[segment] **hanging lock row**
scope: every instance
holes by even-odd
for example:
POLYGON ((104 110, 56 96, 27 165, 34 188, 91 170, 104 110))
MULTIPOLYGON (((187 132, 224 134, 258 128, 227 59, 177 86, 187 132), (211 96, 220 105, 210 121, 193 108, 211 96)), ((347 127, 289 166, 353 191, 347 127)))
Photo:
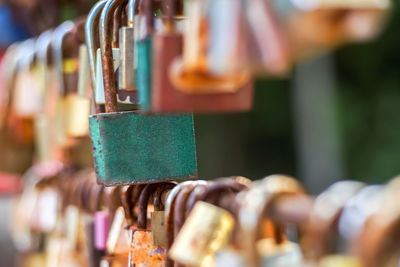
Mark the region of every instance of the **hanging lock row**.
MULTIPOLYGON (((390 204, 397 198, 399 187, 399 178, 394 179, 386 185, 368 185, 354 181, 341 181, 334 184, 317 196, 308 195, 302 185, 290 176, 273 175, 254 182, 242 177, 219 178, 213 181, 188 181, 178 184, 172 182, 111 187, 97 185, 94 173, 89 170, 68 175, 48 175, 38 180, 28 179, 29 183, 15 209, 13 236, 18 248, 23 251, 41 250, 34 241, 48 243, 48 260, 56 259, 53 266, 68 262, 84 266, 192 266, 274 266, 278 267, 309 266, 343 266, 360 267, 397 266, 400 259, 398 251, 398 206, 390 204)), ((58 169, 59 174, 66 172, 58 169)))

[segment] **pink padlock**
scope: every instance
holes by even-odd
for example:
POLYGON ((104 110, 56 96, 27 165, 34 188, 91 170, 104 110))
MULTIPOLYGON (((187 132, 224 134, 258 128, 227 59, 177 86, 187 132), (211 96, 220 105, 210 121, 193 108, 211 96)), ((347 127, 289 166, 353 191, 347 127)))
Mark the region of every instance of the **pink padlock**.
POLYGON ((103 211, 97 211, 95 212, 94 231, 95 235, 94 236, 94 245, 96 249, 101 250, 105 250, 107 241, 109 225, 108 226, 109 219, 109 215, 107 212, 103 211))

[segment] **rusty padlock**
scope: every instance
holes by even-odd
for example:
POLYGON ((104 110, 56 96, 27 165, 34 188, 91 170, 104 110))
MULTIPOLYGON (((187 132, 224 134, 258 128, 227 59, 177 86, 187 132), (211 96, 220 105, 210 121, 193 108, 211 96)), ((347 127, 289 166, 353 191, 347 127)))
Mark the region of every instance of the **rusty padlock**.
POLYGON ((103 9, 100 21, 100 33, 104 80, 106 100, 106 112, 90 116, 89 120, 95 165, 95 168, 99 183, 107 185, 144 183, 174 180, 183 180, 197 177, 197 167, 193 123, 193 117, 189 115, 156 115, 144 114, 140 111, 118 112, 116 97, 116 89, 113 69, 112 50, 110 39, 112 16, 113 12, 120 2, 115 0, 109 0, 103 9))
POLYGON ((136 229, 132 229, 131 235, 130 266, 140 266, 144 264, 148 264, 150 266, 164 266, 164 249, 158 246, 153 245, 152 236, 151 231, 147 222, 148 203, 150 198, 160 184, 147 184, 141 193, 138 204, 138 220, 136 229))

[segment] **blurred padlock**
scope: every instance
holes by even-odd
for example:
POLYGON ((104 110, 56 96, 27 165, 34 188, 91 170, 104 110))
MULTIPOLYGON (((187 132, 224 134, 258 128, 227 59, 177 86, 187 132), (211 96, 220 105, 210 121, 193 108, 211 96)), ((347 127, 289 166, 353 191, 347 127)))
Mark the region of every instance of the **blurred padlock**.
POLYGON ((333 255, 338 259, 352 255, 338 254, 337 251, 336 246, 338 222, 346 203, 366 185, 356 181, 340 181, 332 185, 317 197, 311 211, 309 223, 307 227, 303 243, 303 249, 305 258, 305 262, 315 263, 327 259, 327 262, 333 255))
POLYGON ((57 82, 58 94, 56 102, 55 111, 55 120, 54 122, 56 143, 61 147, 65 147, 68 141, 66 131, 67 103, 66 96, 67 94, 66 89, 66 85, 64 77, 64 72, 70 73, 77 70, 77 62, 71 59, 72 60, 66 59, 64 62, 64 56, 65 40, 66 36, 72 32, 74 28, 74 23, 70 21, 66 21, 55 29, 54 31, 52 43, 53 56, 55 69, 57 76, 57 82))
POLYGON ((301 60, 330 49, 349 42, 364 42, 374 38, 381 30, 386 20, 388 12, 391 8, 391 0, 350 0, 346 1, 338 0, 328 0, 306 1, 273 0, 269 1, 275 12, 281 28, 285 33, 289 46, 291 54, 295 60, 301 60))
POLYGON ((218 73, 214 73, 208 60, 208 51, 210 26, 208 18, 204 13, 208 6, 207 1, 191 0, 186 3, 187 18, 185 22, 185 29, 184 38, 175 25, 177 21, 175 17, 178 13, 174 8, 174 0, 168 4, 168 23, 164 32, 156 34, 154 42, 154 66, 152 107, 148 109, 158 112, 237 112, 250 110, 252 104, 253 90, 251 77, 246 71, 218 73))
POLYGON ((68 94, 66 101, 67 101, 67 107, 66 130, 67 134, 71 137, 83 137, 87 135, 89 130, 88 121, 88 117, 90 114, 90 101, 88 93, 88 80, 89 70, 87 54, 87 49, 85 45, 80 45, 79 50, 79 64, 78 87, 76 92, 68 94))

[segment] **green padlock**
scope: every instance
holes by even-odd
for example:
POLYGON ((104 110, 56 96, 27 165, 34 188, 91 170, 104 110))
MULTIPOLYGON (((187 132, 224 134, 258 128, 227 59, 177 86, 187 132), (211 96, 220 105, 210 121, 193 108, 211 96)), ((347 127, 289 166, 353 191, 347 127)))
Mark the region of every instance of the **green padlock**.
POLYGON ((143 8, 144 12, 139 15, 139 23, 145 23, 144 27, 140 27, 143 31, 140 31, 138 40, 136 40, 136 46, 137 52, 135 56, 137 56, 137 86, 139 93, 139 102, 142 109, 147 110, 149 109, 151 104, 152 76, 152 61, 153 39, 154 25, 153 0, 142 0, 140 4, 143 8))
POLYGON ((116 7, 125 1, 123 0, 109 0, 104 7, 101 15, 99 28, 102 57, 103 77, 106 105, 106 112, 90 116, 89 120, 97 178, 99 183, 106 185, 145 183, 173 180, 193 179, 197 177, 197 168, 193 121, 192 115, 157 115, 143 114, 139 111, 118 112, 117 108, 116 89, 113 67, 111 43, 112 17, 116 7))

